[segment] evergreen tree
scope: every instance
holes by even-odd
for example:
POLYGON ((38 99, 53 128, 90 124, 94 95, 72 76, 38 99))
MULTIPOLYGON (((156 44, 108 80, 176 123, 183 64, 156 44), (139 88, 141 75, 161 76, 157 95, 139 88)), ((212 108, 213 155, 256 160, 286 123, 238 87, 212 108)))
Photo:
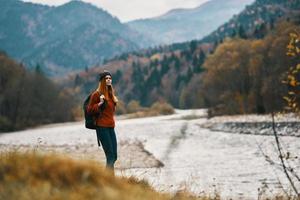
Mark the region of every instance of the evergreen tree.
POLYGON ((122 73, 120 69, 119 68, 113 76, 114 81, 113 79, 114 83, 115 84, 116 84, 120 81, 122 77, 122 73))
POLYGON ((176 57, 175 60, 175 67, 176 71, 179 71, 180 69, 180 61, 178 57, 176 57))
POLYGON ((74 81, 74 86, 76 87, 81 85, 82 84, 82 80, 78 74, 76 74, 74 81))
POLYGON ((35 67, 35 73, 38 74, 43 74, 42 68, 40 64, 38 62, 37 65, 35 67))
POLYGON ((198 41, 194 40, 190 42, 190 53, 193 54, 197 48, 197 42, 198 41))
POLYGON ((237 36, 236 30, 233 29, 231 34, 231 38, 233 38, 237 36))
POLYGON ((243 39, 247 39, 247 35, 245 31, 243 26, 241 25, 240 24, 238 32, 238 36, 243 39))
POLYGON ((188 83, 191 79, 193 75, 193 71, 192 71, 191 67, 189 67, 186 75, 185 82, 186 83, 188 83))
POLYGON ((205 63, 206 56, 202 49, 200 51, 198 63, 199 65, 203 65, 204 61, 205 63))
POLYGON ((145 95, 144 84, 143 74, 141 68, 140 63, 133 62, 133 68, 132 77, 133 85, 133 89, 135 92, 134 100, 135 98, 136 100, 141 98, 145 95))

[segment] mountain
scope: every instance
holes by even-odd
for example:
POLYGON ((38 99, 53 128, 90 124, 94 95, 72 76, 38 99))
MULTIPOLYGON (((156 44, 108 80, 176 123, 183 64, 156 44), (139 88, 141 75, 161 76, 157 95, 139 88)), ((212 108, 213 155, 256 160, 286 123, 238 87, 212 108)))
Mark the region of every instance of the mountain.
POLYGON ((146 35, 154 40, 158 44, 168 44, 186 41, 189 41, 195 39, 200 39, 216 29, 221 25, 230 19, 233 15, 237 14, 244 9, 246 5, 250 4, 255 0, 211 0, 196 8, 192 9, 174 9, 163 15, 158 17, 148 19, 136 20, 127 23, 133 29, 141 33, 146 35))
MULTIPOLYGON (((204 94, 214 96, 214 88, 208 88, 204 91, 202 90, 203 80, 207 70, 204 66, 208 59, 214 55, 218 48, 228 41, 233 40, 233 43, 236 48, 243 48, 242 53, 237 49, 228 47, 228 50, 224 50, 218 63, 221 64, 227 61, 232 61, 229 66, 239 67, 241 63, 233 63, 236 61, 231 57, 227 59, 226 54, 231 56, 238 55, 245 53, 245 62, 250 65, 267 66, 276 71, 276 66, 282 70, 285 66, 284 56, 278 56, 277 51, 285 55, 284 51, 287 43, 288 35, 288 31, 293 29, 300 24, 300 0, 283 1, 277 0, 270 1, 266 0, 257 0, 234 17, 233 17, 206 37, 200 40, 156 47, 124 54, 108 61, 104 64, 76 74, 64 83, 68 87, 73 87, 85 95, 95 88, 96 74, 105 69, 109 69, 113 74, 115 88, 120 98, 126 103, 135 100, 139 101, 144 107, 152 104, 156 101, 164 100, 179 108, 193 108, 214 105, 214 102, 203 98, 204 94), (257 60, 251 60, 251 45, 255 45, 258 50, 260 42, 266 50, 254 52, 257 60), (260 61, 268 60, 266 63, 260 64, 260 61), (236 25, 230 25, 233 21, 236 25), (272 57, 268 57, 271 51, 272 57), (281 42, 276 44, 277 40, 281 42), (263 60, 261 56, 265 56, 263 60)), ((214 81, 218 75, 209 78, 214 81)), ((255 66, 250 66, 251 70, 255 69, 255 66)), ((279 77, 276 73, 272 78, 279 77)), ((217 84, 222 88, 223 83, 217 84)), ((263 90, 257 87, 257 90, 263 90)))
POLYGON ((0 49, 4 50, 11 56, 25 63, 30 66, 41 65, 46 73, 52 75, 61 75, 74 70, 83 69, 87 66, 98 64, 106 59, 122 53, 135 50, 149 45, 150 41, 138 33, 132 30, 126 25, 122 24, 119 20, 105 11, 90 4, 79 1, 71 1, 61 6, 53 7, 13 0, 6 0, 0 3, 1 12, 0 17, 0 49))
POLYGON ((256 0, 254 3, 246 7, 240 14, 235 16, 221 26, 210 34, 203 38, 200 42, 218 42, 222 40, 227 37, 233 37, 238 36, 244 38, 255 38, 259 39, 263 38, 266 33, 267 35, 268 29, 273 29, 276 21, 282 17, 287 19, 291 18, 295 18, 299 17, 300 9, 300 0, 256 0))

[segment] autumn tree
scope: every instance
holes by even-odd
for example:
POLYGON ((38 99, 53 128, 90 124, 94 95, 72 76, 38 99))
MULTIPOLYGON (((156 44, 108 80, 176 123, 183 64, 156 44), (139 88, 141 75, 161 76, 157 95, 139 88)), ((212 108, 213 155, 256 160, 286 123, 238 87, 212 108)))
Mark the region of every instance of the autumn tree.
POLYGON ((23 65, 15 62, 6 55, 0 52, 0 127, 0 131, 12 131, 42 124, 59 122, 70 121, 74 119, 72 112, 74 102, 71 94, 66 90, 62 90, 49 79, 47 78, 38 70, 31 72, 27 71, 23 65))
POLYGON ((291 66, 296 62, 285 57, 285 49, 287 42, 286 36, 291 29, 298 29, 300 28, 288 22, 283 22, 278 24, 274 33, 269 35, 261 40, 245 40, 236 38, 227 40, 216 49, 214 54, 210 55, 204 64, 205 69, 207 70, 203 78, 203 86, 202 90, 207 103, 211 108, 212 113, 219 114, 256 113, 261 113, 277 111, 282 109, 284 102, 281 97, 286 93, 286 88, 281 84, 281 80, 286 70, 284 66, 291 66))
POLYGON ((295 65, 289 67, 286 78, 282 82, 287 85, 288 89, 288 93, 287 94, 284 98, 287 102, 287 106, 285 107, 288 111, 292 111, 296 113, 300 113, 300 58, 300 35, 298 32, 294 31, 290 33, 290 40, 288 45, 287 48, 288 49, 287 54, 291 59, 296 59, 297 61, 295 65))

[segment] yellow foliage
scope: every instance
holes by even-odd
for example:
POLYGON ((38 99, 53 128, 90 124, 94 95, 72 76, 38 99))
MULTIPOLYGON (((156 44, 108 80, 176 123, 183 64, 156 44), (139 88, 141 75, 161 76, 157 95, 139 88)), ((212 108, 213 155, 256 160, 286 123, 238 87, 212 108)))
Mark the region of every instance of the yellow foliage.
POLYGON ((161 58, 159 53, 155 54, 150 57, 150 60, 154 61, 155 60, 160 60, 160 58, 161 58))
POLYGON ((292 105, 293 108, 296 108, 297 106, 296 102, 295 104, 294 102, 292 105))
POLYGON ((297 81, 294 79, 293 78, 290 82, 290 85, 294 87, 298 86, 297 85, 297 81))
POLYGON ((293 32, 288 35, 292 38, 297 38, 298 37, 297 33, 296 33, 293 32))
MULTIPOLYGON (((297 47, 300 48, 295 37, 291 42, 287 36, 295 30, 300 31, 299 27, 291 23, 285 22, 277 24, 275 30, 264 38, 259 40, 227 39, 215 49, 214 53, 209 55, 204 63, 205 71, 202 76, 202 89, 205 101, 209 103, 211 110, 214 109, 214 113, 224 114, 247 113, 256 112, 263 113, 281 109, 285 106, 282 100, 282 96, 288 96, 291 94, 286 94, 288 88, 300 85, 299 77, 300 65, 298 70, 293 67, 289 70, 286 66, 295 65, 296 59, 290 60, 285 54, 297 56, 297 47), (280 80, 282 76, 286 79, 280 80), (291 73, 286 74, 287 71, 291 73), (286 84, 285 87, 282 83, 286 84)), ((297 33, 292 34, 293 38, 297 33)))
POLYGON ((298 46, 297 47, 297 43, 299 43, 300 39, 300 34, 296 32, 293 32, 289 34, 290 38, 289 44, 287 46, 287 55, 290 56, 294 57, 298 54, 300 53, 300 50, 298 46))
MULTIPOLYGON (((294 67, 295 66, 290 67, 288 71, 287 72, 286 80, 283 81, 283 83, 288 83, 290 87, 289 86, 288 96, 283 98, 287 101, 288 105, 287 107, 289 111, 299 112, 299 107, 298 103, 299 99, 299 89, 298 87, 300 84, 298 79, 300 75, 299 73, 300 69, 300 64, 298 64, 294 67)), ((290 38, 289 44, 287 46, 287 55, 290 56, 294 57, 300 54, 300 50, 297 44, 300 40, 300 36, 297 32, 293 32, 289 34, 290 38)))
POLYGON ((288 102, 290 102, 291 101, 289 97, 285 96, 282 98, 288 102))

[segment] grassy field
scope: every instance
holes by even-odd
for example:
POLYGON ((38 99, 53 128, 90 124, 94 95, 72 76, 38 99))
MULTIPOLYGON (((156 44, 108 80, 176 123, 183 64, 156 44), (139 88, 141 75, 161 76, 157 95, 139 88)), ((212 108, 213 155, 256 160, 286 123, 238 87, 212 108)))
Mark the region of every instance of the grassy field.
MULTIPOLYGON (((213 196, 204 195, 196 197, 190 194, 186 191, 179 191, 175 194, 160 193, 156 191, 145 181, 141 181, 134 178, 116 177, 109 171, 94 161, 82 160, 74 160, 68 157, 56 154, 41 154, 33 152, 26 153, 14 152, 0 153, 0 200, 30 200, 35 199, 42 200, 46 199, 65 200, 97 199, 102 200, 218 200, 222 199, 217 193, 213 196)), ((278 196, 257 198, 260 199, 278 200, 297 199, 290 197, 284 196, 278 196)))
POLYGON ((175 195, 159 193, 155 191, 144 181, 139 181, 134 178, 130 178, 114 177, 109 171, 105 169, 97 163, 92 161, 83 161, 73 160, 60 155, 44 155, 32 152, 26 153, 11 152, 1 154, 0 165, 0 199, 6 200, 13 199, 20 199, 25 200, 30 199, 86 199, 121 200, 136 200, 140 199, 159 200, 172 200, 197 199, 201 200, 216 199, 220 197, 194 197, 185 192, 179 192, 175 195))

